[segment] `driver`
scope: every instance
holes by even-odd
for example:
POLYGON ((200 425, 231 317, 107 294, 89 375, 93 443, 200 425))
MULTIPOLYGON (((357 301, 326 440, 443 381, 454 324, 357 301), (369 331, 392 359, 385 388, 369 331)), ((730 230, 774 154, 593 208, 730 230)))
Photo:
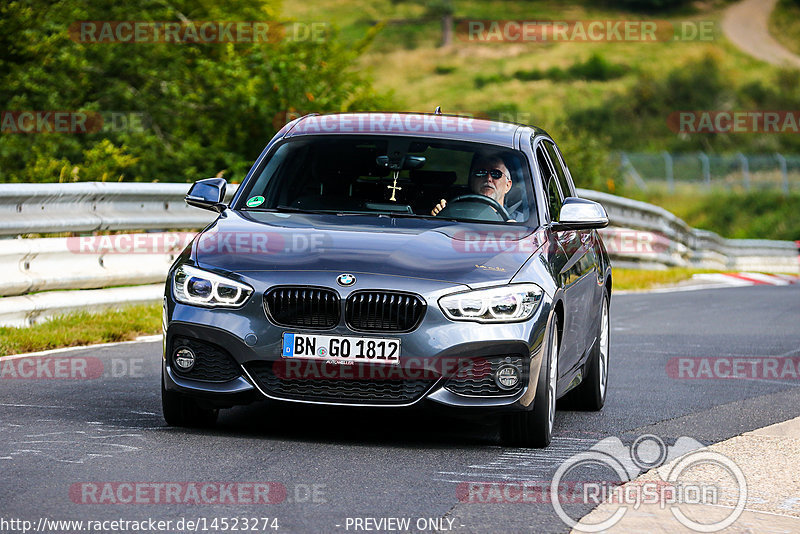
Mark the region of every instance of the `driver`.
MULTIPOLYGON (((472 192, 492 198, 505 207, 504 203, 506 195, 512 186, 512 182, 510 173, 502 158, 496 156, 478 155, 473 161, 469 178, 469 185, 472 192)), ((448 202, 442 198, 430 213, 435 216, 445 208, 448 202)), ((515 221, 520 214, 511 213, 511 221, 515 221)))

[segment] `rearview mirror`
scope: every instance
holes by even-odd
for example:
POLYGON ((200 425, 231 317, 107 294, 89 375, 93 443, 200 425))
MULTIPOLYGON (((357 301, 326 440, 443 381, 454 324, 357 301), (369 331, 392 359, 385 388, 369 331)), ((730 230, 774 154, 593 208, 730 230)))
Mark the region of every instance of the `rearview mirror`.
POLYGON ((227 207, 224 201, 227 183, 225 179, 221 178, 209 178, 197 181, 193 184, 185 198, 185 202, 189 205, 200 208, 220 212, 224 211, 227 207))
POLYGON ((386 167, 392 170, 411 170, 421 168, 426 162, 426 157, 422 156, 402 155, 396 153, 391 156, 387 155, 379 156, 376 159, 377 166, 386 167))
POLYGON ((557 231, 566 230, 582 230, 602 228, 608 226, 609 222, 606 212, 602 205, 596 202, 576 197, 567 197, 564 201, 559 214, 559 220, 553 224, 553 229, 557 231))

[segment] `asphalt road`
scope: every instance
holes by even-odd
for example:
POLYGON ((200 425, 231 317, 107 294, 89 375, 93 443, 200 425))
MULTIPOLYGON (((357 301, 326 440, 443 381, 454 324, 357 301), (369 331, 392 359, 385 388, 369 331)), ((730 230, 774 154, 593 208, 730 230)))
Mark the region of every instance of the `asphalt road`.
POLYGON ((669 359, 681 357, 731 357, 800 356, 800 286, 733 288, 671 293, 622 295, 613 297, 609 399, 602 413, 558 412, 554 442, 547 450, 505 448, 499 445, 497 428, 487 421, 469 421, 427 411, 391 411, 324 410, 264 403, 222 412, 218 427, 208 432, 168 428, 160 416, 159 367, 160 343, 136 343, 62 353, 83 362, 74 374, 88 378, 9 379, 7 367, 0 383, 0 532, 21 532, 20 523, 2 523, 14 519, 31 520, 34 528, 41 518, 60 520, 168 520, 191 519, 206 518, 205 528, 212 533, 212 519, 242 517, 277 518, 278 532, 324 533, 377 531, 354 528, 354 518, 410 518, 413 532, 450 529, 455 532, 567 532, 549 504, 494 504, 461 502, 456 491, 464 481, 549 481, 561 461, 611 435, 627 444, 644 434, 654 434, 670 444, 683 435, 707 444, 800 415, 799 379, 677 379, 666 372, 669 359), (116 483, 212 482, 228 483, 273 482, 285 487, 285 499, 272 504, 109 504, 110 496, 92 504, 85 488, 120 488, 116 483))

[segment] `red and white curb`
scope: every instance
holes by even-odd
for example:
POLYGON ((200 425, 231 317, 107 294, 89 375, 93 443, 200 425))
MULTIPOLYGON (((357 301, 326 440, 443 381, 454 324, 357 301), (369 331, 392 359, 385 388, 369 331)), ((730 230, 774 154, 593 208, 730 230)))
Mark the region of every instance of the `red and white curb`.
POLYGON ((735 273, 702 273, 694 274, 691 279, 682 281, 675 285, 666 287, 659 287, 646 290, 625 290, 613 291, 616 295, 644 293, 666 293, 732 287, 739 287, 760 285, 785 286, 796 284, 800 285, 800 276, 784 274, 769 274, 746 272, 739 272, 735 273))
POLYGON ((784 286, 792 284, 800 283, 800 277, 794 275, 782 274, 769 274, 746 272, 741 272, 737 273, 715 273, 695 274, 691 280, 703 281, 728 286, 744 286, 763 285, 784 286))

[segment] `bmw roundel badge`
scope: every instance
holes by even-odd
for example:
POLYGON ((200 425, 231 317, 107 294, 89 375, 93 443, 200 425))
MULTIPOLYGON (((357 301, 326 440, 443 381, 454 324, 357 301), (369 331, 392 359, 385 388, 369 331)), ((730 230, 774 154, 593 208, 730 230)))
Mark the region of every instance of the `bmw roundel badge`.
POLYGON ((356 280, 355 276, 351 274, 345 273, 337 276, 337 283, 342 286, 350 286, 354 284, 356 280))

